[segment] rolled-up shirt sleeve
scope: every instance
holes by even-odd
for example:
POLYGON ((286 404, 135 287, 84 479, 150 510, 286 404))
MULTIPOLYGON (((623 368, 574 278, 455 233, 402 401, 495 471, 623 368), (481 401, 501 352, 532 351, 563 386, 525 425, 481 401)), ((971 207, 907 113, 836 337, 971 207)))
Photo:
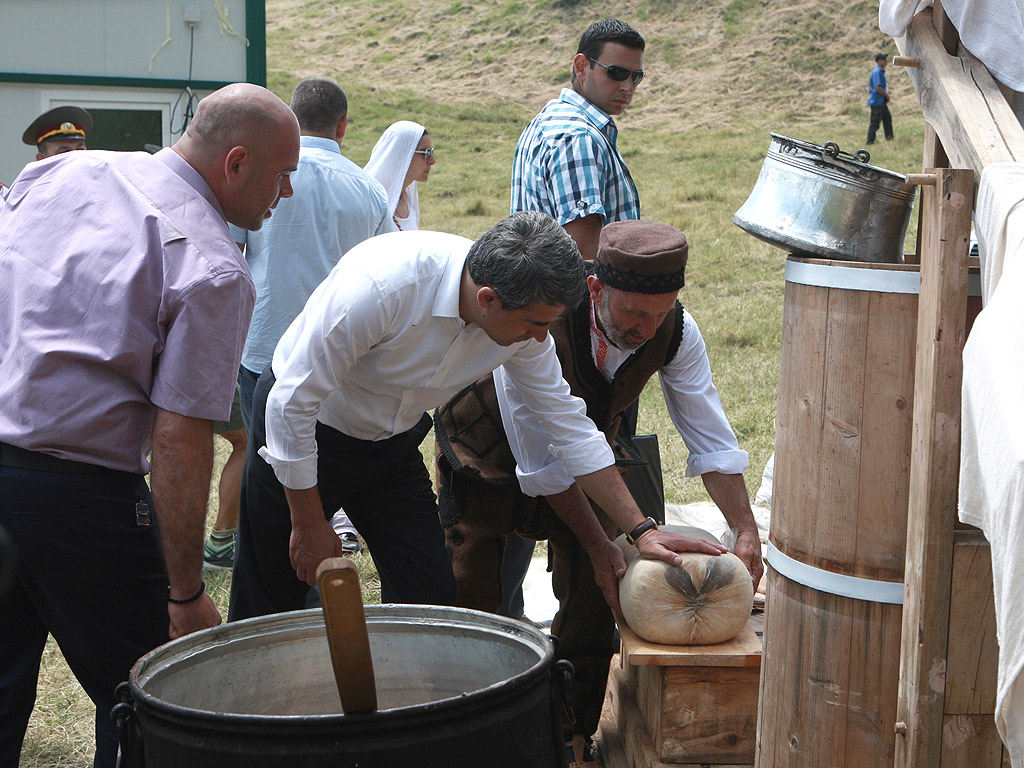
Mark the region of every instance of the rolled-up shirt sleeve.
POLYGON ((592 473, 614 464, 614 455, 605 437, 587 416, 585 403, 573 395, 561 374, 561 366, 555 353, 553 342, 549 336, 544 344, 531 345, 508 361, 494 375, 503 422, 517 465, 517 475, 522 491, 529 496, 549 495, 563 491, 572 485, 575 477, 592 473))
POLYGON ((317 484, 317 447, 315 437, 317 418, 321 404, 338 386, 354 363, 383 337, 389 325, 390 304, 370 277, 349 272, 343 284, 334 273, 314 291, 306 310, 295 319, 276 349, 272 365, 277 380, 268 396, 266 408, 267 445, 258 452, 272 467, 278 480, 287 488, 298 490, 310 488, 317 484), (332 293, 326 300, 317 296, 324 290, 332 293))
POLYGON ((717 389, 714 384, 704 341, 697 325, 689 313, 684 311, 684 334, 677 354, 660 372, 660 380, 669 415, 688 449, 689 453, 685 475, 692 478, 714 470, 724 474, 740 474, 750 465, 747 451, 741 450, 723 409, 717 389))

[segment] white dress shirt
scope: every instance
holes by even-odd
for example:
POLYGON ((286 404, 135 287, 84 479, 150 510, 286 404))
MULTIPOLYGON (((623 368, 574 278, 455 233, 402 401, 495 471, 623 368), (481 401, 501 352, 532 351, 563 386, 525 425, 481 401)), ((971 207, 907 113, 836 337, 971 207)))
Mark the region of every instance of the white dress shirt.
POLYGON ((311 296, 305 308, 287 330, 276 348, 272 365, 277 380, 268 398, 266 410, 267 445, 259 453, 271 464, 280 483, 291 489, 311 488, 317 481, 316 421, 321 422, 349 436, 365 440, 382 440, 411 429, 428 411, 444 403, 469 384, 504 364, 509 378, 552 437, 552 450, 570 472, 599 463, 609 467, 613 457, 604 437, 585 415, 585 403, 570 394, 549 335, 542 343, 532 339, 503 347, 495 343, 478 324, 464 322, 459 313, 460 286, 466 257, 472 242, 459 236, 426 231, 381 234, 354 247, 311 296))
MULTIPOLYGON (((749 464, 748 453, 740 449, 723 409, 712 378, 704 340, 692 316, 684 309, 684 332, 675 357, 658 372, 669 415, 690 451, 685 476, 694 477, 712 471, 735 474, 743 472, 749 464)), ((581 472, 568 470, 548 448, 551 441, 543 427, 535 418, 521 395, 517 382, 502 369, 494 373, 502 419, 517 463, 517 475, 522 492, 530 496, 551 495, 567 489, 581 472)), ((618 348, 606 341, 607 349, 602 373, 608 382, 632 353, 618 348)), ((596 365, 599 332, 591 327, 592 354, 596 365)))
POLYGON ((376 180, 342 155, 337 141, 322 137, 302 136, 298 168, 291 176, 293 195, 280 201, 272 216, 259 231, 251 232, 235 227, 231 228, 236 242, 245 245, 245 252, 256 288, 257 298, 241 362, 245 369, 260 374, 271 361, 276 345, 291 322, 301 311, 309 296, 348 250, 369 237, 391 230, 386 192, 376 180))

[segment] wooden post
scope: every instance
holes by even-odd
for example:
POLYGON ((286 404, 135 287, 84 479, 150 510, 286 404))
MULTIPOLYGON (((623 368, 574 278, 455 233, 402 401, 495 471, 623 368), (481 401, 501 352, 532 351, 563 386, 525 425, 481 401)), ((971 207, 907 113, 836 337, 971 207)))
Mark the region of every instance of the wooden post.
POLYGON ((953 542, 958 477, 962 367, 962 349, 965 339, 967 264, 974 173, 970 170, 927 169, 937 175, 937 185, 922 187, 921 289, 919 304, 913 428, 899 694, 897 710, 895 768, 939 768, 941 752, 953 542))
MULTIPOLYGON (((925 130, 923 152, 923 168, 949 168, 949 162, 940 139, 930 124, 926 123, 925 130)), ((919 213, 917 225, 917 251, 913 254, 905 254, 905 263, 921 264, 920 256, 923 237, 923 228, 925 221, 925 217, 919 213)))

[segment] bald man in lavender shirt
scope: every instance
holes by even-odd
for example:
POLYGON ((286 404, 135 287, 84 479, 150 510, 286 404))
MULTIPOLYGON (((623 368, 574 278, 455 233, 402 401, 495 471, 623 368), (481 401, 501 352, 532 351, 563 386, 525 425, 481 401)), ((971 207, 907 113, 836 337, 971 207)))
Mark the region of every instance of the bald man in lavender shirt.
POLYGON ((291 195, 289 176, 298 161, 299 129, 291 110, 267 89, 238 83, 206 97, 179 143, 152 156, 145 153, 76 152, 30 164, 0 199, 0 523, 10 534, 19 555, 19 570, 7 595, 0 595, 0 768, 15 768, 35 698, 39 661, 48 633, 55 637, 78 680, 96 704, 97 766, 114 766, 118 742, 109 718, 116 687, 138 657, 171 638, 218 624, 221 617, 201 582, 203 529, 212 460, 212 419, 226 419, 255 295, 251 278, 226 222, 257 230, 280 198, 291 195))

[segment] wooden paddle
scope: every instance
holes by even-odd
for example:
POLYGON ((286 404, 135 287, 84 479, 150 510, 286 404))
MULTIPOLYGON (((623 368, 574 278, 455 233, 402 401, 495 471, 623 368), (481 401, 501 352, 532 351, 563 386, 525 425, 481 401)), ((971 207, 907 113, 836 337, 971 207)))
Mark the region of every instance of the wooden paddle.
POLYGON ((376 687, 367 629, 356 566, 348 558, 327 558, 317 567, 317 583, 320 593, 334 674, 344 713, 349 714, 373 712, 377 709, 376 687))

